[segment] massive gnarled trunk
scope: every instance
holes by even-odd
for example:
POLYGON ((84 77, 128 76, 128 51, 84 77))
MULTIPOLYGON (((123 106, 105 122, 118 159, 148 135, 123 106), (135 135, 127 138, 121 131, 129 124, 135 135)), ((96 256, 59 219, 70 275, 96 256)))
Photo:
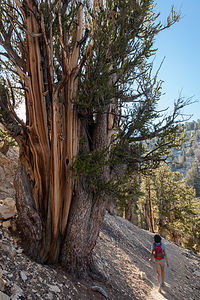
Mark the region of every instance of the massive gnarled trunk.
MULTIPOLYGON (((87 37, 87 29, 83 35, 83 6, 80 1, 75 10, 73 4, 68 8, 69 3, 58 1, 55 5, 50 3, 43 6, 31 0, 21 1, 16 0, 14 9, 13 20, 22 27, 22 35, 19 41, 21 56, 17 54, 12 47, 12 43, 7 47, 8 34, 3 30, 1 40, 18 74, 25 92, 26 114, 26 125, 18 118, 13 109, 8 91, 3 86, 0 95, 0 105, 3 110, 3 120, 10 134, 15 137, 20 147, 19 168, 15 181, 16 195, 16 202, 18 214, 18 224, 24 249, 32 257, 43 263, 53 263, 60 262, 70 271, 81 276, 88 274, 92 261, 92 254, 106 210, 107 203, 105 195, 101 192, 97 198, 94 191, 88 184, 87 174, 73 176, 72 165, 79 152, 80 140, 85 153, 100 152, 108 146, 112 137, 111 133, 114 122, 114 116, 110 114, 113 107, 111 103, 105 104, 93 117, 91 122, 90 117, 86 117, 78 111, 77 104, 74 100, 77 95, 79 74, 83 67, 87 68, 87 61, 93 47, 93 38, 90 39, 81 56, 80 47, 87 37), (71 22, 65 23, 72 27, 70 41, 68 34, 64 34, 63 15, 67 11, 70 17, 70 8, 73 13, 71 22), (54 24, 48 19, 50 7, 54 10, 54 24), (15 16, 17 10, 21 11, 15 16)), ((109 180, 110 171, 108 166, 102 166, 101 177, 105 183, 109 180)))
MULTIPOLYGON (((23 68, 17 68, 19 74, 24 81, 26 92, 27 124, 20 139, 20 158, 19 171, 15 180, 18 221, 24 247, 27 253, 39 261, 53 263, 60 261, 63 265, 67 266, 68 270, 80 274, 88 271, 88 267, 92 260, 92 253, 106 209, 106 202, 102 198, 96 198, 93 191, 89 189, 87 182, 87 176, 79 176, 74 183, 71 169, 72 163, 78 152, 80 139, 84 139, 86 152, 91 148, 87 131, 88 124, 79 118, 75 105, 72 101, 77 92, 77 79, 79 52, 79 44, 82 34, 82 8, 80 4, 77 15, 77 29, 74 34, 74 47, 70 55, 66 56, 66 49, 62 35, 61 21, 59 17, 60 43, 63 54, 63 78, 57 85, 53 84, 52 65, 52 56, 51 41, 47 41, 44 21, 41 13, 41 27, 37 20, 38 12, 32 1, 27 0, 28 12, 21 6, 18 6, 23 14, 27 30, 26 42, 27 65, 23 68)), ((96 125, 93 126, 92 149, 98 151, 107 146, 108 142, 108 126, 109 118, 107 113, 99 114, 96 118, 96 125)), ((109 169, 105 167, 103 173, 105 180, 109 178, 109 169)), ((88 55, 91 43, 85 53, 88 55)), ((109 111, 109 105, 104 109, 109 111)))

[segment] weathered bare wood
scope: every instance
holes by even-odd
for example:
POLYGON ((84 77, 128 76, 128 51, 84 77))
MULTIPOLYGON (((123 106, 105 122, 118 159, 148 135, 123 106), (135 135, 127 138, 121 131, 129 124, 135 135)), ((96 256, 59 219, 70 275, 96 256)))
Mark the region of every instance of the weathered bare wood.
POLYGON ((66 50, 63 43, 63 33, 61 21, 61 11, 60 13, 61 5, 61 1, 59 0, 59 10, 58 14, 59 28, 59 39, 62 50, 62 52, 64 63, 64 69, 66 73, 64 76, 69 77, 70 71, 69 61, 68 60, 66 50))
POLYGON ((16 191, 16 204, 20 219, 19 218, 18 223, 19 229, 22 233, 21 237, 23 242, 23 246, 28 254, 37 259, 39 259, 39 255, 41 247, 42 231, 42 223, 39 215, 36 210, 34 206, 34 202, 31 194, 29 181, 27 177, 26 172, 23 168, 19 167, 16 177, 14 182, 16 191))

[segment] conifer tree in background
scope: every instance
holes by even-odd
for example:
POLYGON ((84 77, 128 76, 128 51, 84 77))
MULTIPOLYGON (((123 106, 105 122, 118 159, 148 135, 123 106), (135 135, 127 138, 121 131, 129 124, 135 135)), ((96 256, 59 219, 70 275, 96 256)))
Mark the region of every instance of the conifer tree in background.
POLYGON ((198 162, 196 161, 197 162, 193 162, 190 169, 186 172, 186 178, 187 184, 193 186, 195 189, 196 193, 196 197, 200 197, 200 167, 198 162))
POLYGON ((135 173, 133 172, 129 177, 128 175, 128 180, 125 180, 125 182, 121 183, 118 180, 118 187, 119 191, 118 192, 118 196, 115 202, 116 209, 116 213, 136 225, 138 225, 138 217, 137 213, 138 209, 137 206, 138 198, 141 194, 140 189, 141 177, 140 173, 136 172, 135 173))
POLYGON ((5 76, 1 78, 0 95, 0 112, 1 122, 5 125, 11 136, 15 138, 20 148, 20 168, 16 181, 18 220, 25 249, 28 254, 41 262, 50 263, 60 262, 68 271, 80 276, 88 276, 92 268, 92 254, 106 210, 108 200, 115 195, 119 180, 125 180, 132 171, 143 167, 147 168, 150 163, 154 165, 167 154, 168 149, 176 144, 179 133, 177 118, 182 107, 187 104, 181 98, 176 103, 173 114, 161 120, 156 108, 161 92, 161 86, 152 75, 152 63, 148 60, 155 52, 153 45, 156 35, 166 27, 169 27, 179 19, 173 10, 165 26, 159 23, 155 14, 153 0, 117 0, 97 1, 93 0, 73 1, 57 0, 53 1, 27 0, 0 0, 0 44, 3 48, 0 53, 2 74, 14 74, 19 77, 15 87, 23 92, 26 109, 26 122, 21 121, 15 111, 15 96, 13 92, 14 87, 7 84, 5 76), (151 151, 145 151, 143 141, 157 137, 157 143, 151 151))

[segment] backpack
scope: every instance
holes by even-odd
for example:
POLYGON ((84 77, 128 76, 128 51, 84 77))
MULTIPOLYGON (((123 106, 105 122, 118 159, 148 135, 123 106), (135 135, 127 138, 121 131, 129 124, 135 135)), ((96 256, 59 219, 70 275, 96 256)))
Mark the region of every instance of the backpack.
POLYGON ((155 259, 160 260, 164 259, 164 255, 162 247, 162 246, 161 242, 159 246, 157 246, 154 242, 155 252, 155 259))

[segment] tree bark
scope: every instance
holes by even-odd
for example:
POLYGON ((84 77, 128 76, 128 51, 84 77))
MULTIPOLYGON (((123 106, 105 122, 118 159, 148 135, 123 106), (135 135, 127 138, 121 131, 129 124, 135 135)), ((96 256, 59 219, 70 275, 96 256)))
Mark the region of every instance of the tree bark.
MULTIPOLYGON (((103 194, 97 197, 91 187, 88 187, 88 181, 87 176, 79 176, 76 183, 76 188, 72 200, 65 238, 63 244, 60 260, 62 265, 66 267, 68 271, 79 276, 87 277, 93 270, 92 251, 96 243, 97 237, 98 237, 101 225, 106 212, 107 202, 107 197, 103 194)), ((107 112, 103 114, 97 114, 96 123, 92 137, 93 143, 92 148, 96 151, 103 149, 107 144, 108 140, 107 135, 107 127, 108 117, 107 112)), ((81 130, 81 137, 84 138, 85 143, 84 144, 85 150, 90 150, 90 146, 88 134, 86 128, 87 124, 82 123, 81 130)), ((109 169, 106 165, 103 169, 103 178, 106 183, 109 179, 109 169)))
POLYGON ((159 222, 158 225, 158 231, 161 236, 164 236, 164 217, 160 216, 159 222))
POLYGON ((17 223, 22 244, 25 251, 29 256, 41 262, 41 258, 40 254, 42 246, 42 239, 44 230, 42 224, 42 220, 35 207, 34 202, 32 196, 32 192, 31 183, 29 177, 26 173, 24 166, 19 162, 19 168, 14 181, 16 192, 16 205, 18 216, 17 223))
POLYGON ((86 188, 87 184, 87 177, 80 177, 77 183, 75 196, 73 198, 72 205, 70 211, 69 222, 67 227, 66 236, 63 244, 61 258, 61 264, 66 267, 68 272, 75 274, 79 277, 82 276, 87 277, 91 273, 93 264, 92 255, 92 251, 95 245, 103 219, 105 215, 107 202, 103 199, 99 198, 96 199, 94 193, 86 188))
POLYGON ((128 199, 127 209, 126 207, 125 211, 125 218, 131 222, 133 222, 133 198, 132 198, 128 199))
POLYGON ((147 181, 148 193, 148 197, 145 204, 145 216, 146 222, 150 232, 154 232, 154 218, 152 204, 151 195, 150 182, 150 178, 148 177, 147 181))
POLYGON ((152 204, 151 195, 151 190, 150 179, 148 176, 148 190, 149 198, 148 196, 149 210, 149 216, 151 231, 152 232, 154 233, 155 232, 154 229, 154 217, 152 204))
POLYGON ((199 234, 195 228, 194 224, 192 224, 192 228, 193 238, 195 242, 197 245, 198 249, 198 253, 200 253, 200 238, 199 234))
POLYGON ((151 231, 151 224, 148 211, 148 205, 149 204, 145 203, 144 208, 144 213, 147 226, 149 231, 151 231))

